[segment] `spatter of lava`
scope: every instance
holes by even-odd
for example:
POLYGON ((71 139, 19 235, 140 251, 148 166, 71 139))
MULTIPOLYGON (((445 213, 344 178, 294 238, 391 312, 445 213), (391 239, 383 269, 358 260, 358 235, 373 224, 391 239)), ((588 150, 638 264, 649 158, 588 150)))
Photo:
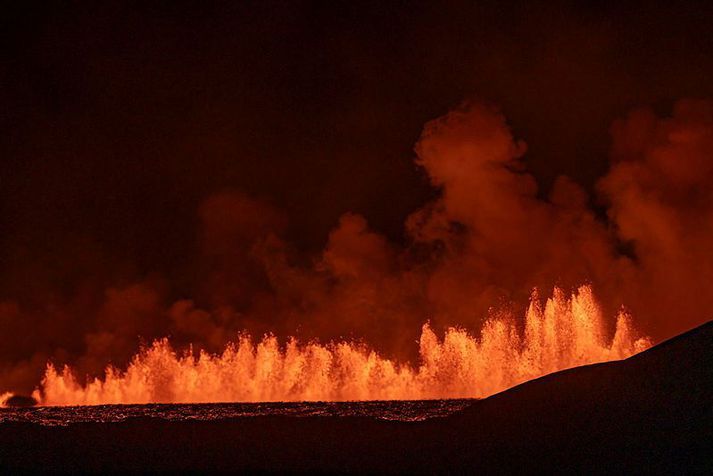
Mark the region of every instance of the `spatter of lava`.
POLYGON ((275 337, 269 335, 256 344, 247 334, 228 345, 221 355, 176 353, 167 339, 160 340, 137 354, 124 372, 109 366, 103 378, 81 385, 69 367, 59 371, 49 363, 42 384, 32 395, 44 405, 77 405, 151 403, 384 400, 407 400, 443 398, 480 398, 554 371, 585 364, 626 358, 649 347, 651 343, 648 338, 637 336, 628 314, 622 311, 618 316, 613 337, 608 339, 601 311, 589 286, 584 286, 568 298, 557 288, 542 309, 534 294, 525 317, 524 331, 520 331, 513 317, 501 313, 485 322, 478 338, 459 328, 449 328, 441 341, 427 323, 423 326, 419 344, 420 361, 417 366, 397 363, 364 346, 351 342, 301 344, 292 337, 282 347, 275 337))

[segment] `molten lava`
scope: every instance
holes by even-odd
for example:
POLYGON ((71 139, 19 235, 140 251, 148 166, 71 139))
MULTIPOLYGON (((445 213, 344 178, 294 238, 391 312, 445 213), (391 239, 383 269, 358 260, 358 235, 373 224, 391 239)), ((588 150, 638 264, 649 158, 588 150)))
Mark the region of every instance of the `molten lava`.
POLYGON ((627 313, 620 312, 612 339, 608 339, 601 311, 589 287, 583 286, 568 299, 558 288, 542 309, 534 293, 525 317, 524 332, 519 332, 513 317, 501 314, 486 321, 478 338, 459 328, 449 328, 441 341, 427 323, 423 326, 419 344, 420 361, 418 366, 396 363, 361 345, 349 342, 301 344, 293 337, 282 347, 274 336, 266 336, 257 344, 244 334, 219 355, 185 353, 179 356, 166 339, 160 340, 137 354, 124 372, 108 366, 103 379, 95 379, 82 385, 66 365, 60 372, 49 363, 41 387, 32 395, 43 405, 78 405, 146 403, 375 400, 485 397, 525 381, 554 371, 585 364, 626 358, 650 346, 650 339, 637 337, 627 313))

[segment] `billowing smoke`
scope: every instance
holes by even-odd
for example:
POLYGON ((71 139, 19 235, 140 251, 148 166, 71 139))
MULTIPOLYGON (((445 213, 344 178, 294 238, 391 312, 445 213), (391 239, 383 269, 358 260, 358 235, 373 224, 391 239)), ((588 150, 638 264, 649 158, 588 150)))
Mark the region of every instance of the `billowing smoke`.
POLYGON ((622 262, 616 271, 620 281, 624 300, 654 336, 662 338, 710 319, 713 299, 710 287, 713 280, 713 102, 684 100, 675 105, 672 117, 659 119, 649 110, 636 110, 623 119, 615 122, 612 128, 613 142, 611 170, 599 183, 599 190, 608 207, 608 217, 616 239, 632 248, 632 257, 622 262))
POLYGON ((268 202, 230 189, 208 196, 199 207, 196 248, 186 283, 174 283, 165 277, 149 275, 138 281, 118 280, 105 286, 89 279, 68 299, 52 295, 39 304, 23 305, 14 301, 0 302, 0 390, 29 391, 38 382, 47 360, 75 365, 80 373, 97 375, 108 362, 122 367, 141 344, 168 335, 176 347, 189 344, 215 352, 245 329, 254 334, 295 335, 304 340, 346 338, 361 339, 388 355, 408 360, 418 351, 415 342, 426 320, 438 331, 455 324, 476 333, 491 311, 509 306, 521 310, 535 287, 547 295, 556 284, 566 290, 591 283, 610 321, 613 334, 615 312, 624 305, 632 312, 638 328, 658 341, 707 320, 713 307, 713 252, 713 103, 681 100, 670 117, 660 118, 650 111, 641 109, 614 123, 610 170, 598 183, 595 197, 566 177, 558 177, 548 195, 541 192, 525 165, 526 143, 514 137, 502 113, 494 107, 478 103, 467 104, 426 125, 416 147, 417 160, 438 192, 437 198, 411 214, 405 224, 406 244, 396 244, 370 228, 364 216, 346 211, 329 235, 321 254, 305 253, 286 242, 287 217, 268 202), (607 214, 595 213, 595 205, 604 206, 607 214))

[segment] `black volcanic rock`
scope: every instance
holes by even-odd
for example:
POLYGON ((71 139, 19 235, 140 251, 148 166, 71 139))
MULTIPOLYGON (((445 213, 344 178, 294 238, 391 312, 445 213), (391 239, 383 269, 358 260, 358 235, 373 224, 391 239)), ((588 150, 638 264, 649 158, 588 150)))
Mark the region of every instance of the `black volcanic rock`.
POLYGON ((37 401, 33 397, 29 396, 18 395, 14 395, 5 400, 5 405, 9 407, 31 407, 36 405, 37 401))
POLYGON ((419 422, 382 421, 364 417, 253 417, 206 421, 172 421, 144 418, 117 423, 80 423, 64 427, 48 427, 27 423, 5 423, 0 425, 0 466, 6 470, 178 471, 305 472, 439 473, 661 473, 666 474, 713 473, 713 321, 626 360, 571 369, 542 377, 481 401, 453 416, 419 422))

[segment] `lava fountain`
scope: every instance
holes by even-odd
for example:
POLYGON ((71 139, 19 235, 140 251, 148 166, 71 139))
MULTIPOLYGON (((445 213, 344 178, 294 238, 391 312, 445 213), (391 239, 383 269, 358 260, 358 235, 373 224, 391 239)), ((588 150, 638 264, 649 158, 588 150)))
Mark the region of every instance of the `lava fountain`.
POLYGON ((173 350, 167 339, 158 340, 135 355, 125 371, 108 366, 103 377, 80 383, 67 365, 60 371, 48 364, 42 383, 33 395, 41 404, 51 405, 299 401, 404 400, 454 398, 481 398, 542 375, 575 366, 625 358, 649 347, 651 343, 647 337, 638 337, 627 312, 619 312, 612 338, 608 338, 602 313, 589 286, 584 286, 568 297, 557 287, 543 308, 534 292, 524 320, 524 329, 520 329, 512 315, 497 313, 486 321, 477 337, 460 328, 449 328, 441 341, 427 323, 423 325, 419 343, 419 361, 417 366, 391 361, 364 345, 351 342, 301 343, 292 337, 282 346, 274 336, 266 336, 257 344, 247 335, 242 335, 219 355, 188 352, 180 354, 173 350))

